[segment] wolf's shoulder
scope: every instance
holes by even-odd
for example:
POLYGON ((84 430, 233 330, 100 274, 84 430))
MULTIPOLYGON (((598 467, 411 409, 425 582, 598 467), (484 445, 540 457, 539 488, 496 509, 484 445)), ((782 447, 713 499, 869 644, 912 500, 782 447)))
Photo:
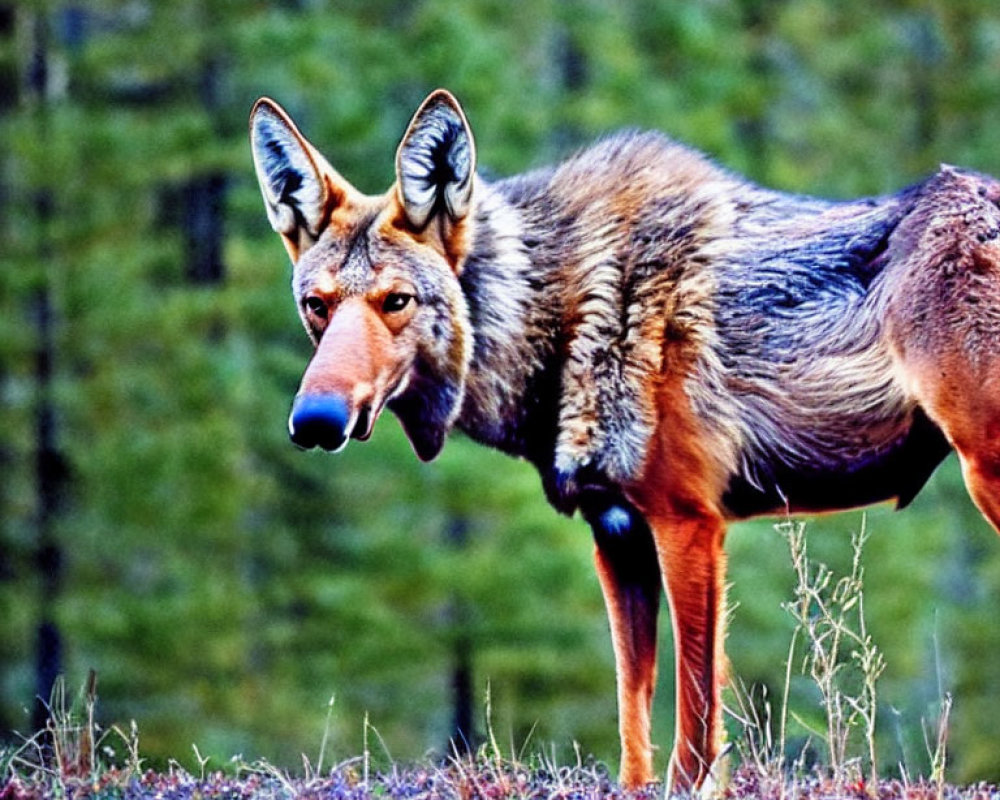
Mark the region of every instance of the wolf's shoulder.
POLYGON ((659 131, 627 128, 609 134, 578 150, 557 167, 552 177, 554 183, 591 178, 614 181, 619 185, 631 183, 645 184, 650 182, 695 180, 702 181, 738 181, 739 179, 720 166, 710 157, 697 149, 673 139, 659 131))

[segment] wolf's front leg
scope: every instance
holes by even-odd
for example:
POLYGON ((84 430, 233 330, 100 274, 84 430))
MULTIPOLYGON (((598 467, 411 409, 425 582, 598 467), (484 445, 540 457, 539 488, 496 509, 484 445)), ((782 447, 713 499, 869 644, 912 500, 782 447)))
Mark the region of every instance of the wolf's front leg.
POLYGON ((725 593, 725 555, 723 549, 725 528, 721 519, 708 516, 686 517, 649 517, 655 540, 672 618, 675 648, 676 684, 676 731, 667 784, 674 790, 700 787, 709 775, 719 754, 722 740, 722 709, 721 694, 727 663, 724 651, 725 593))
POLYGON ((661 577, 650 531, 637 511, 623 501, 604 493, 582 498, 581 508, 594 533, 595 545, 595 564, 607 607, 615 656, 621 745, 620 783, 628 789, 641 788, 653 780, 651 733, 651 708, 656 679, 656 651, 657 617, 661 593, 661 577))

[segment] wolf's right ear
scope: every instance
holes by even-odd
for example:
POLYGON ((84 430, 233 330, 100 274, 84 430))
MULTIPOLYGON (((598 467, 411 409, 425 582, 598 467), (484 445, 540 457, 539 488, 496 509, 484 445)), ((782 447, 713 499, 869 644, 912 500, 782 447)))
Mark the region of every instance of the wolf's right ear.
POLYGON ((396 159, 397 189, 399 200, 411 225, 418 229, 424 229, 433 215, 442 211, 454 222, 463 219, 470 210, 476 161, 474 141, 464 113, 454 96, 440 88, 427 97, 415 114, 398 148, 396 159))
POLYGON ((316 242, 335 208, 345 200, 348 186, 323 157, 303 136, 287 114, 278 104, 268 98, 261 98, 255 104, 250 117, 250 138, 255 169, 271 226, 280 235, 293 262, 316 242))

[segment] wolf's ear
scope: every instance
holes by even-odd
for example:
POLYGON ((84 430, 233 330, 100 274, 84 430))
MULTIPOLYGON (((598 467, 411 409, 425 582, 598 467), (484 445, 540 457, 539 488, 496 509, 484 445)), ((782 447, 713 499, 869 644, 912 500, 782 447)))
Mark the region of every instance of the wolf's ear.
POLYGON ((278 104, 267 98, 261 98, 256 103, 250 115, 250 137, 255 169, 271 226, 281 236, 293 262, 317 241, 335 207, 344 201, 347 189, 346 183, 299 131, 288 115, 278 104))
POLYGON ((399 200, 410 223, 417 229, 423 229, 434 214, 444 210, 454 222, 464 218, 470 209, 475 169, 475 148, 472 134, 463 111, 455 98, 447 90, 439 89, 431 94, 416 112, 398 148, 396 159, 397 188, 399 200))

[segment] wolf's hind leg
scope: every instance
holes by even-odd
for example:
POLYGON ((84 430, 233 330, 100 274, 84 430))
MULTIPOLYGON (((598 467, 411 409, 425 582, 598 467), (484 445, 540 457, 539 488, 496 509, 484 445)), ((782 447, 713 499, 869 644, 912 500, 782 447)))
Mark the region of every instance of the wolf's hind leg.
POLYGON ((983 458, 979 454, 967 455, 960 453, 963 475, 967 487, 976 505, 998 533, 1000 533, 1000 458, 995 453, 983 458))
MULTIPOLYGON (((964 481, 973 501, 993 527, 1000 533, 1000 381, 970 373, 961 390, 939 392, 928 413, 940 426, 958 453, 964 481)), ((1000 379, 1000 362, 995 373, 1000 379)))
POLYGON ((980 354, 973 358, 960 349, 942 350, 934 361, 911 366, 910 371, 917 389, 917 397, 928 416, 940 427, 958 454, 965 484, 975 504, 995 529, 1000 533, 1000 336, 997 336, 997 356, 980 354))
POLYGON ((990 177, 945 167, 925 185, 919 202, 894 233, 888 252, 894 263, 887 267, 885 289, 888 293, 886 329, 909 389, 932 421, 941 428, 960 457, 965 483, 975 503, 994 527, 1000 532, 1000 182, 990 177))

